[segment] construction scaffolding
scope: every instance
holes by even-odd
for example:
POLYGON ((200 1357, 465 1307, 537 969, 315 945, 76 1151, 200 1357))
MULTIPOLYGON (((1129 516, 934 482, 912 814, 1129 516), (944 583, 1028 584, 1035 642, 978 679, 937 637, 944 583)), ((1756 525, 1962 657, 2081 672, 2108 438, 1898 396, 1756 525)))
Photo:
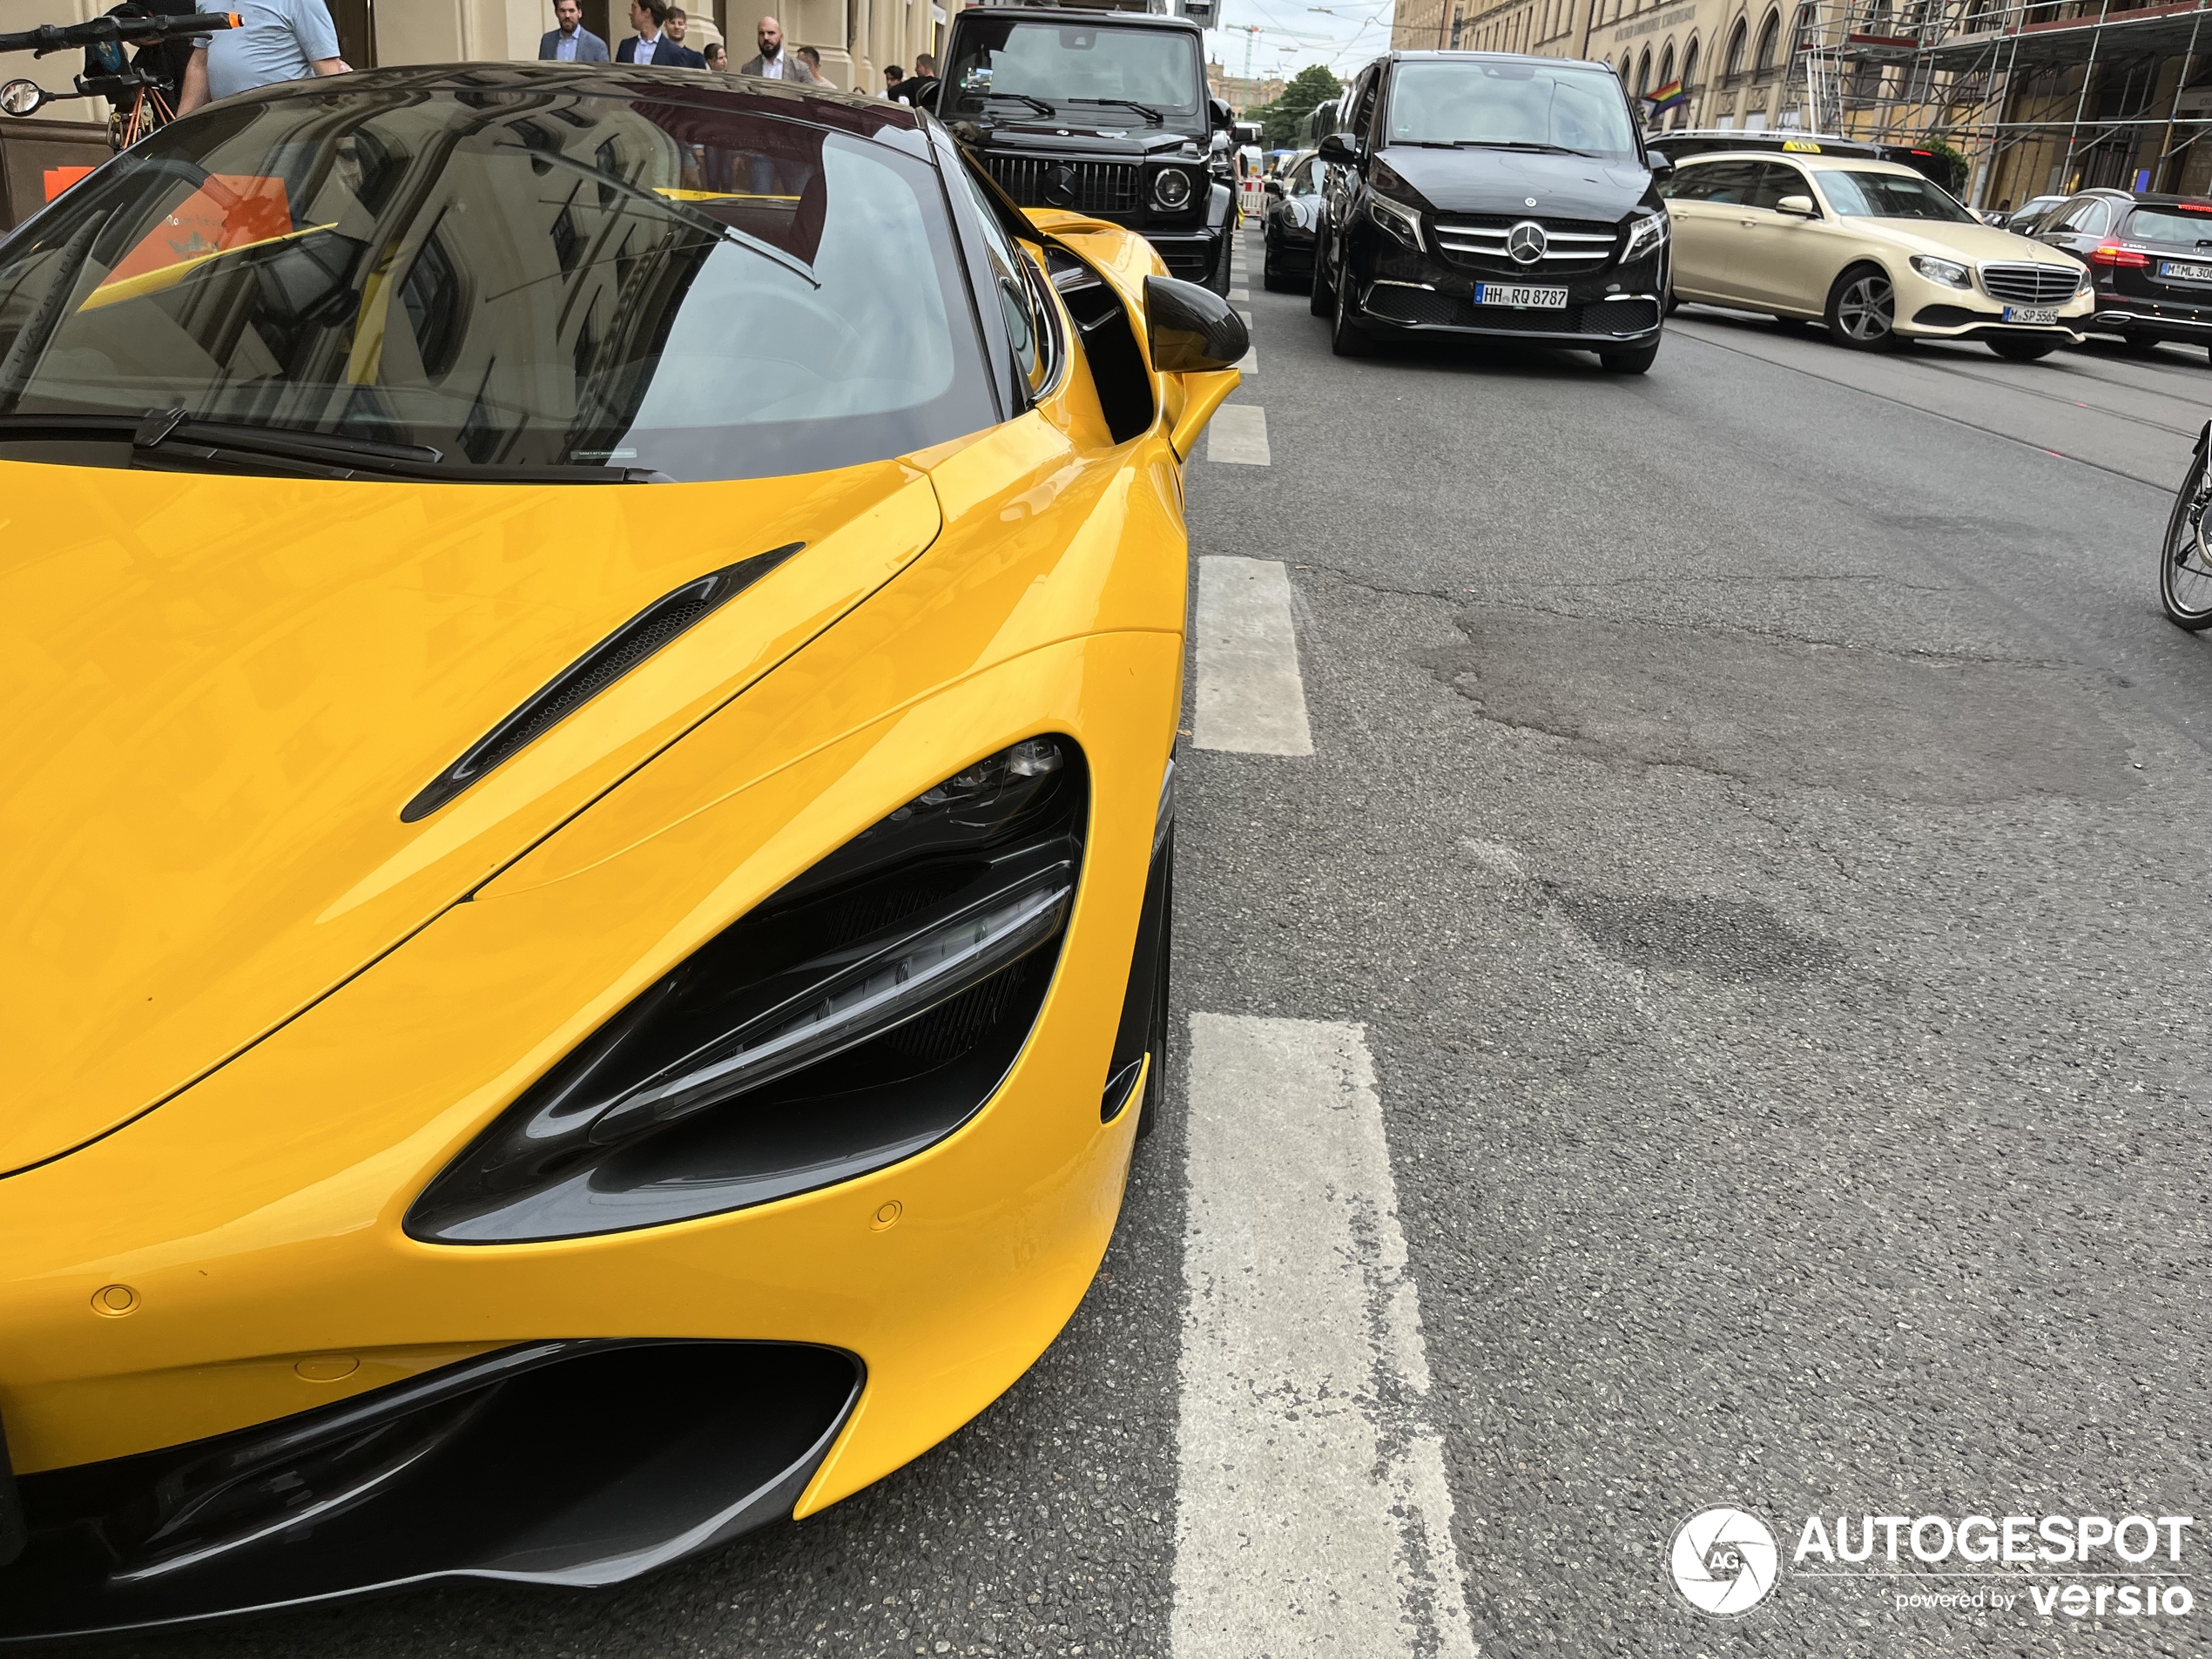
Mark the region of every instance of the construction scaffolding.
POLYGON ((2212 145, 2198 143, 2212 127, 2212 0, 2158 4, 2115 3, 2114 0, 1812 0, 1799 9, 1789 87, 1801 100, 1797 125, 1895 143, 1946 145, 1966 157, 1972 205, 1991 206, 2101 185, 2198 194, 2212 185, 2212 145))

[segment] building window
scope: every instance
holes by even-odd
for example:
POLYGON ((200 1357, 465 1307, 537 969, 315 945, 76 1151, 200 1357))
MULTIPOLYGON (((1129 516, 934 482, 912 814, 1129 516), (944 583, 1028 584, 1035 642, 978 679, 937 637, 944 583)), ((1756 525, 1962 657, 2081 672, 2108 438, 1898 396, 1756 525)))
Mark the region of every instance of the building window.
POLYGON ((1755 64, 1756 72, 1764 74, 1776 68, 1779 48, 1781 25, 1778 11, 1770 10, 1759 34, 1755 64))
POLYGON ((1650 78, 1652 61, 1649 51, 1647 46, 1640 54, 1634 86, 1635 96, 1641 99, 1649 91, 1653 84, 1650 78))
POLYGON ((1723 79, 1727 84, 1735 84, 1743 74, 1748 37, 1748 20, 1739 18, 1730 36, 1724 61, 1723 79))

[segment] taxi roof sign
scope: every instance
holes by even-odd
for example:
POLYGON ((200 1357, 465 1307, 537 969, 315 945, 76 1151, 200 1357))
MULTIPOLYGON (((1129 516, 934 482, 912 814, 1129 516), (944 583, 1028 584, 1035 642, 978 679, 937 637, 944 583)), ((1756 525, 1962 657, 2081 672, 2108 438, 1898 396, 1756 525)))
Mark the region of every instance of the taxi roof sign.
POLYGON ((1808 140, 1791 139, 1784 142, 1781 147, 1787 152, 1811 153, 1821 153, 1822 147, 1818 143, 1808 140))

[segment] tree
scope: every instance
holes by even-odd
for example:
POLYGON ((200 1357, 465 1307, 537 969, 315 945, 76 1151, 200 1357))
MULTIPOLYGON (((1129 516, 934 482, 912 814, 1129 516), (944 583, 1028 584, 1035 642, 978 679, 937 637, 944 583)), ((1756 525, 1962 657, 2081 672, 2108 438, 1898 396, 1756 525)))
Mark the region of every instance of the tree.
POLYGON ((1306 119, 1317 106, 1337 98, 1343 85, 1326 66, 1316 64, 1300 70, 1275 102, 1247 112, 1245 119, 1258 119, 1263 125, 1264 147, 1271 150, 1303 148, 1306 119))

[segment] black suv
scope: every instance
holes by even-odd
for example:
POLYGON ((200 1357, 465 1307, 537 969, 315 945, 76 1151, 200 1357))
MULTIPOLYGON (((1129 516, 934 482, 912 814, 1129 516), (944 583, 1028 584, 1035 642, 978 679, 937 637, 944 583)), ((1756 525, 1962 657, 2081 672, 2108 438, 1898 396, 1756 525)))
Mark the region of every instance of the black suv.
POLYGON ((1669 280, 1669 224, 1655 181, 1672 163, 1645 152, 1618 76, 1608 65, 1533 56, 1447 51, 1396 52, 1362 71, 1344 101, 1349 130, 1324 138, 1318 152, 1333 167, 1319 230, 1312 305, 1315 314, 1331 318, 1335 352, 1357 355, 1378 335, 1421 333, 1502 337, 1596 351, 1608 370, 1642 374, 1656 358, 1669 280))
POLYGON ((1231 111, 1208 93, 1202 30, 1186 18, 1042 6, 986 6, 957 11, 951 24, 935 110, 1019 206, 1076 211, 1129 227, 1146 236, 1175 276, 1228 292, 1235 189, 1224 142, 1231 111))
POLYGON ((2109 187, 2087 190, 2050 210, 2030 233, 2035 239, 2073 254, 2090 266, 2097 303, 2094 316, 2078 324, 2092 332, 2118 335, 2134 350, 2148 352, 2162 341, 2204 345, 2212 358, 2212 199, 2134 192, 2109 187))

